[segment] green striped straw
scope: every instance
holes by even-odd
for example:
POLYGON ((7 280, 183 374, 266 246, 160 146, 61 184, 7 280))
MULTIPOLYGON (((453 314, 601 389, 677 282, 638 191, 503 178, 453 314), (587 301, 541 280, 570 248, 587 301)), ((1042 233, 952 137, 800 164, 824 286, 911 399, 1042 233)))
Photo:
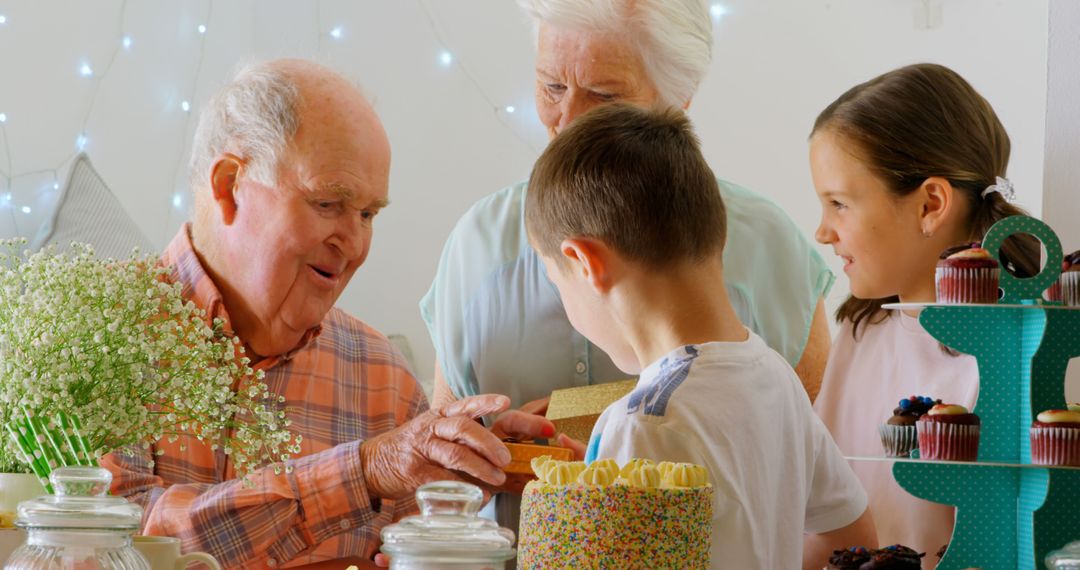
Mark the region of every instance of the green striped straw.
POLYGON ((27 421, 35 448, 39 450, 47 462, 50 472, 58 467, 63 466, 63 458, 60 454, 59 450, 49 436, 48 432, 40 418, 35 417, 28 411, 24 409, 27 421))
POLYGON ((50 470, 48 465, 41 453, 35 446, 25 425, 21 425, 22 420, 13 420, 5 425, 10 436, 24 455, 24 459, 29 465, 48 493, 52 494, 53 490, 49 478, 50 470))
POLYGON ((82 429, 81 423, 77 416, 72 416, 62 411, 60 414, 62 424, 69 435, 69 442, 72 442, 72 449, 77 450, 76 455, 80 460, 80 465, 91 466, 97 466, 97 461, 92 456, 89 450, 89 445, 86 439, 81 433, 82 429))

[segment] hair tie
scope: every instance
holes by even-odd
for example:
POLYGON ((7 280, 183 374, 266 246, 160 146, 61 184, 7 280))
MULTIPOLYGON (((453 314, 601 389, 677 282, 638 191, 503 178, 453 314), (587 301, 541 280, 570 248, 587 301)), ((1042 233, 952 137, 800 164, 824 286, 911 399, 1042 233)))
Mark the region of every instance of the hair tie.
POLYGON ((1015 190, 1012 182, 1005 178, 998 176, 995 183, 989 186, 981 193, 981 197, 985 199, 990 194, 995 192, 1000 193, 1005 200, 1011 202, 1015 199, 1015 190))

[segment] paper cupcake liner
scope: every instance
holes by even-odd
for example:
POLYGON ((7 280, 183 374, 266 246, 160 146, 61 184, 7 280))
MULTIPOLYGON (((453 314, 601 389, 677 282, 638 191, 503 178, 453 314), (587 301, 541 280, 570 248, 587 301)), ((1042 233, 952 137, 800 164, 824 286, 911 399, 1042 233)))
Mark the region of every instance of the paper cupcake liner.
POLYGON ((1061 274, 1059 280, 1061 291, 1061 300, 1064 305, 1073 306, 1080 306, 1080 271, 1069 271, 1061 274))
POLYGON ((1038 465, 1053 465, 1080 466, 1080 428, 1065 428, 1037 426, 1030 428, 1032 462, 1038 465))
POLYGON ((999 296, 998 288, 1000 272, 1000 268, 972 268, 938 267, 935 274, 936 296, 937 303, 996 303, 999 296))
POLYGON ((919 420, 917 426, 920 458, 931 460, 956 461, 977 461, 980 429, 979 425, 957 424, 948 424, 941 422, 919 420))
POLYGON ((918 448, 917 428, 913 425, 908 426, 884 424, 878 427, 882 445, 885 451, 886 456, 891 457, 909 457, 911 450, 918 448))

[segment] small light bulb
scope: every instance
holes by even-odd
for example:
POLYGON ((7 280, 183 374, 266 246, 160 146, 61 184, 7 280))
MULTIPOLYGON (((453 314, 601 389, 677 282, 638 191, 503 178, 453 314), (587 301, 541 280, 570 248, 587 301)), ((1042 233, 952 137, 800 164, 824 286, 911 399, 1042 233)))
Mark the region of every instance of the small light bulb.
POLYGON ((60 186, 58 182, 54 182, 53 185, 53 190, 59 190, 60 186))
POLYGON ((182 110, 186 112, 190 111, 190 103, 186 100, 181 102, 181 106, 182 110))
POLYGON ((444 50, 440 56, 440 60, 443 66, 448 67, 450 66, 453 60, 453 55, 449 52, 444 50))
POLYGON ((710 12, 713 18, 718 20, 728 13, 728 9, 724 5, 716 3, 718 4, 712 4, 710 8, 710 12))
POLYGON ((130 49, 130 48, 132 44, 132 38, 129 36, 124 36, 122 39, 122 46, 126 49, 130 49))
POLYGON ((6 24, 7 20, 6 16, 2 14, 0 14, 0 24, 6 24))
POLYGON ((335 39, 341 39, 343 35, 343 28, 339 26, 334 28, 330 31, 330 35, 335 39))
POLYGON ((511 114, 515 112, 515 107, 511 105, 512 106, 506 106, 505 109, 506 112, 511 114))
POLYGON ((23 206, 21 209, 21 211, 25 214, 29 214, 33 211, 32 210, 29 206, 23 206))
POLYGON ((80 74, 85 77, 93 76, 93 71, 89 64, 83 63, 80 68, 80 74))
POLYGON ((176 208, 182 208, 182 195, 178 193, 173 195, 172 201, 172 205, 176 208))
POLYGON ((83 150, 88 142, 88 138, 84 134, 80 134, 77 138, 76 145, 79 150, 83 150))
POLYGON ((197 28, 198 32, 201 34, 205 34, 207 30, 206 26, 202 24, 200 24, 197 28))
POLYGON ((6 123, 7 119, 7 115, 4 113, 0 113, 0 123, 6 123))
POLYGON ((3 205, 8 205, 12 199, 12 195, 9 191, 8 193, 4 193, 3 195, 0 195, 0 203, 3 203, 3 205))

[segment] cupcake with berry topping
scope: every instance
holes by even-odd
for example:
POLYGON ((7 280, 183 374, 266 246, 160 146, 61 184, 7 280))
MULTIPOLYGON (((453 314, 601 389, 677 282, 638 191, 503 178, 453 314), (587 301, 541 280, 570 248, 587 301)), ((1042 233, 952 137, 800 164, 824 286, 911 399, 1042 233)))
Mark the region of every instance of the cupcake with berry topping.
POLYGON ((964 406, 953 404, 936 404, 916 422, 918 436, 920 458, 932 460, 955 461, 977 461, 981 421, 977 415, 968 411, 964 406))
POLYGON ((1039 465, 1080 466, 1080 411, 1068 410, 1048 410, 1038 414, 1030 429, 1032 463, 1039 465))
POLYGON ((942 253, 936 269, 935 281, 937 302, 950 304, 965 303, 991 304, 997 302, 999 295, 998 287, 1001 267, 991 254, 977 243, 973 243, 947 249, 942 253))
MULTIPOLYGON (((1058 291, 1058 299, 1051 298, 1051 300, 1060 300, 1065 306, 1080 306, 1080 249, 1066 256, 1063 262, 1062 271, 1056 284, 1058 291)), ((1055 288, 1052 286, 1051 291, 1055 288)))
POLYGON ((892 417, 888 418, 885 424, 879 426, 879 432, 886 457, 909 457, 911 450, 918 448, 916 421, 936 404, 940 404, 941 400, 935 400, 926 396, 910 396, 899 401, 899 405, 894 409, 892 417))
POLYGON ((860 570, 921 570, 922 566, 921 560, 925 555, 905 546, 897 544, 874 550, 869 561, 860 566, 860 570))
POLYGON ((858 570, 864 564, 870 560, 871 552, 863 546, 857 546, 839 550, 835 550, 829 560, 825 570, 858 570))

